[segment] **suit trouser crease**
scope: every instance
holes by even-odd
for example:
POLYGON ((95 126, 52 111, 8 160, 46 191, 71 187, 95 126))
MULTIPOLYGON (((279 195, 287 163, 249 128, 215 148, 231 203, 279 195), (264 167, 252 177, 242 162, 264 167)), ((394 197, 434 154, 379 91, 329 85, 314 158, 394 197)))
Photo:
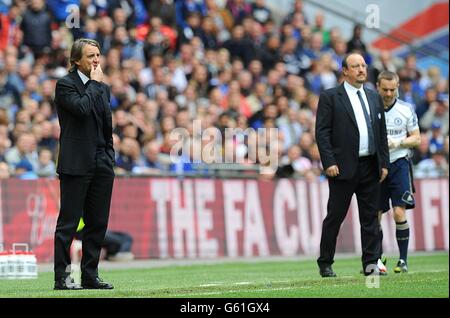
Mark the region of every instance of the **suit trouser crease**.
POLYGON ((357 171, 352 179, 348 180, 343 180, 329 179, 329 187, 330 193, 327 208, 327 215, 323 222, 320 249, 320 256, 318 260, 318 265, 322 268, 333 264, 338 233, 348 211, 353 194, 356 194, 358 205, 361 234, 362 258, 363 267, 366 268, 367 265, 376 263, 379 253, 377 207, 380 186, 379 185, 376 164, 377 163, 373 160, 359 162, 357 171))
POLYGON ((80 176, 64 175, 60 175, 61 203, 60 213, 58 219, 55 234, 55 262, 54 266, 55 274, 55 279, 66 277, 70 274, 70 247, 78 225, 81 216, 83 216, 85 226, 83 230, 83 241, 81 267, 82 280, 88 280, 93 279, 98 276, 97 271, 102 243, 106 232, 108 222, 114 174, 111 161, 105 152, 98 152, 96 158, 96 167, 86 175, 80 176))

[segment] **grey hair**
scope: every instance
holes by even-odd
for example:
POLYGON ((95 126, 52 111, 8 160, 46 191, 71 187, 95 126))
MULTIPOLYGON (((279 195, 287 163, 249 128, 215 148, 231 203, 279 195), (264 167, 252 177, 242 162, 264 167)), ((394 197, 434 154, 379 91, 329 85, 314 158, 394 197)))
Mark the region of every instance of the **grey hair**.
POLYGON ((78 61, 82 58, 83 48, 87 45, 91 45, 97 47, 100 51, 100 45, 96 40, 84 38, 80 38, 75 41, 71 49, 70 56, 70 67, 69 72, 73 72, 77 69, 77 65, 74 63, 78 61))

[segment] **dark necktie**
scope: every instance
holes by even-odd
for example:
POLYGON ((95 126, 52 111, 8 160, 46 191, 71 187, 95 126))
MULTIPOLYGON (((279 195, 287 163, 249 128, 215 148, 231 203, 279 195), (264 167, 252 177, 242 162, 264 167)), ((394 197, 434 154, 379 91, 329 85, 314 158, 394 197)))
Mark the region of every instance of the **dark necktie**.
POLYGON ((369 141, 369 155, 371 155, 375 154, 375 141, 371 120, 367 111, 365 103, 363 99, 360 91, 358 89, 357 93, 361 106, 362 107, 366 123, 368 133, 369 141))

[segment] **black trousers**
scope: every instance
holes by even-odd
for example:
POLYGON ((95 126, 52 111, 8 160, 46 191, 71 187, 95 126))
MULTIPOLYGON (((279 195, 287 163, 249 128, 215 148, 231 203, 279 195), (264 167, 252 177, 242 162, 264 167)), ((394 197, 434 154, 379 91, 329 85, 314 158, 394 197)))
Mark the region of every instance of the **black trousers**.
POLYGON ((114 175, 113 166, 111 160, 104 150, 98 150, 96 156, 96 165, 88 174, 81 176, 77 176, 60 174, 60 188, 61 202, 60 211, 56 227, 54 241, 54 266, 55 280, 67 277, 70 273, 70 247, 78 226, 80 218, 83 216, 85 226, 83 230, 83 238, 81 268, 81 276, 82 280, 92 280, 98 276, 98 266, 101 248, 101 245, 104 239, 108 223, 114 175))
POLYGON ((322 224, 322 231, 320 247, 320 256, 317 261, 320 268, 332 265, 334 261, 337 237, 342 223, 346 216, 353 194, 356 194, 358 206, 361 231, 362 263, 364 269, 371 264, 376 264, 379 255, 380 243, 378 238, 379 230, 377 215, 378 202, 380 191, 380 186, 377 165, 375 157, 360 159, 357 171, 352 179, 348 180, 343 180, 329 179, 329 198, 327 208, 327 215, 322 224))

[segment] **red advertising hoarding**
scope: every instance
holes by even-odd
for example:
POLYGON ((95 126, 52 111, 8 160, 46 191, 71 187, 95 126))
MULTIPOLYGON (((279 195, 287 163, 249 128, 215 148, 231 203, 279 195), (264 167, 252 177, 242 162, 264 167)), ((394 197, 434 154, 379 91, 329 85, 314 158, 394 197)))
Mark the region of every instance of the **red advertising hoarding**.
MULTIPOLYGON (((303 180, 282 179, 275 181, 244 179, 160 178, 116 178, 114 187, 109 225, 110 230, 125 231, 133 237, 133 252, 137 258, 202 258, 283 255, 287 256, 302 255, 318 256, 322 221, 325 215, 328 192, 328 182, 309 183, 303 180)), ((59 208, 59 181, 52 179, 27 180, 7 179, 0 182, 0 241, 9 249, 14 242, 28 242, 41 262, 53 261, 53 236, 59 208)), ((411 229, 410 250, 448 250, 448 179, 425 179, 416 181, 416 208, 407 214, 411 229)), ((360 253, 361 247, 357 205, 354 198, 339 235, 337 252, 360 253)), ((395 225, 391 216, 383 218, 384 248, 386 252, 397 250, 395 236, 395 225)))

